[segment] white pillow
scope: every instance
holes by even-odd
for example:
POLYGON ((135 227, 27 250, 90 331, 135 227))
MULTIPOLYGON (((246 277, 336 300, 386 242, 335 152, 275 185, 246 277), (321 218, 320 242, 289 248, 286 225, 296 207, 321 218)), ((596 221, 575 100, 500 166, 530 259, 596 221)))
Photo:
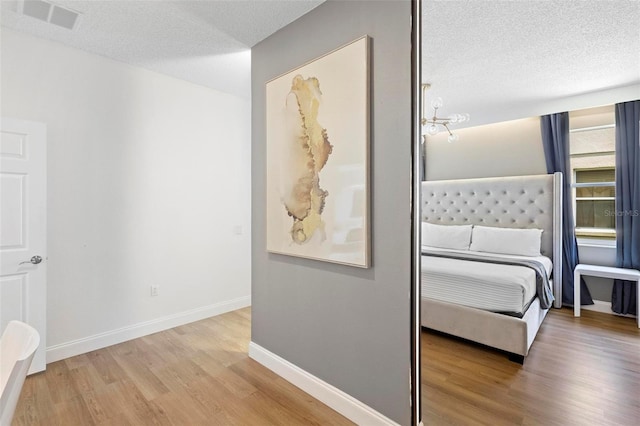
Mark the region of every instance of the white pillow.
POLYGON ((474 226, 472 234, 472 240, 470 250, 476 251, 528 256, 540 256, 541 237, 543 230, 535 228, 525 229, 474 226))
POLYGON ((425 222, 422 222, 421 234, 422 240, 422 245, 442 248, 464 250, 468 250, 471 241, 472 225, 438 225, 425 222))

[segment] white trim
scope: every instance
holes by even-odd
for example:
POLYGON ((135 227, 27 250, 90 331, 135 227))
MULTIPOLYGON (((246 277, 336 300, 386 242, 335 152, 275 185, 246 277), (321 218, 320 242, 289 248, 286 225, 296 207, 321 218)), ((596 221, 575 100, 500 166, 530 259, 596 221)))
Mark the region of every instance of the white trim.
POLYGON ((576 197, 576 201, 611 201, 611 200, 615 201, 615 197, 599 197, 593 196, 595 197, 576 197))
POLYGON ((611 310, 611 302, 599 300, 593 300, 594 304, 592 305, 582 305, 581 308, 583 310, 593 311, 595 312, 604 313, 616 316, 631 318, 636 318, 636 315, 626 314, 619 314, 611 310))
POLYGON ((239 298, 210 305, 136 324, 75 340, 48 347, 46 351, 46 362, 50 363, 106 347, 189 323, 246 307, 251 305, 251 296, 245 296, 239 298))
MULTIPOLYGON (((611 155, 615 155, 615 151, 591 151, 593 152, 589 152, 570 154, 569 157, 572 158, 578 158, 595 157, 611 155)), ((595 169, 577 169, 578 171, 587 170, 597 170, 597 168, 595 169)), ((609 168, 611 167, 606 167, 609 168)))
POLYGON ((398 426, 398 424, 348 394, 316 377, 295 365, 251 341, 249 345, 249 357, 271 370, 307 393, 330 407, 357 424, 371 426, 398 426))
POLYGON ((600 125, 596 126, 587 127, 571 129, 570 133, 582 132, 598 130, 606 129, 615 128, 615 124, 611 122, 611 124, 600 125))
POLYGON ((581 308, 584 310, 594 311, 597 312, 610 314, 614 314, 614 313, 611 309, 611 302, 608 302, 600 300, 594 300, 596 299, 593 300, 594 304, 592 305, 583 305, 581 308))
POLYGON ((610 249, 616 250, 616 239, 599 239, 584 237, 577 237, 577 242, 578 248, 583 247, 592 247, 610 249))

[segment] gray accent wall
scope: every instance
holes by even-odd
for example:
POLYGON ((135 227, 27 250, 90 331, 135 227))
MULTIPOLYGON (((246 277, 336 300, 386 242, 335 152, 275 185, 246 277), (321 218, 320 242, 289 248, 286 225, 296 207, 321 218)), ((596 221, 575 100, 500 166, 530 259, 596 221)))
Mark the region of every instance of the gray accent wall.
POLYGON ((345 392, 398 423, 405 425, 410 424, 410 249, 411 85, 410 52, 411 9, 409 1, 328 1, 255 46, 252 53, 252 341, 345 392), (372 268, 364 269, 270 253, 266 253, 265 192, 265 82, 366 34, 370 36, 371 90, 371 212, 372 268))

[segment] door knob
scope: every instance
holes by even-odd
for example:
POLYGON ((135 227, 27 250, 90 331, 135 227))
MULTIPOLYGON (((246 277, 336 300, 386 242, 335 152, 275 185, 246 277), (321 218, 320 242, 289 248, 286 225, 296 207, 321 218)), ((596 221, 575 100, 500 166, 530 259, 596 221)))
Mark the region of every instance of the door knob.
POLYGON ((32 257, 31 258, 29 261, 24 261, 19 263, 19 265, 25 264, 29 264, 28 263, 36 265, 42 262, 42 257, 37 255, 32 257))

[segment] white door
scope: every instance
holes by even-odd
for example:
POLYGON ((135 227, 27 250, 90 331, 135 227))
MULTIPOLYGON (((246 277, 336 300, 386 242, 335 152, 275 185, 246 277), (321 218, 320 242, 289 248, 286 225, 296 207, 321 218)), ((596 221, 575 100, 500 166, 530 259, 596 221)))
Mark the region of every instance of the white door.
POLYGON ((40 345, 35 355, 29 373, 45 370, 46 360, 46 180, 46 126, 41 123, 5 118, 0 119, 0 330, 4 330, 8 322, 15 319, 25 322, 36 328, 40 335, 40 345))

